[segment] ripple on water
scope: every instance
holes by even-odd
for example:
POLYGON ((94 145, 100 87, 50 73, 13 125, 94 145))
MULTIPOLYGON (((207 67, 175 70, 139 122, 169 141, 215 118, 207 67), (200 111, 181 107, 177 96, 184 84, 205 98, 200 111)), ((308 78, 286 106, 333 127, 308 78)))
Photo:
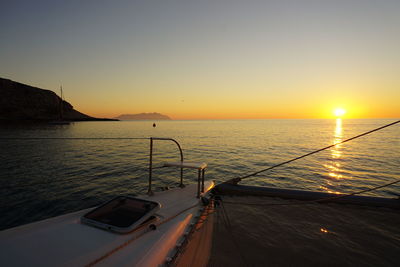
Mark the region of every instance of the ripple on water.
MULTIPOLYGON (((143 194, 147 191, 149 141, 125 140, 52 140, 10 141, 0 140, 0 194, 2 195, 0 229, 6 228, 96 205, 117 195, 126 194, 143 194)), ((178 121, 158 122, 156 131, 148 122, 89 122, 75 123, 65 127, 32 126, 10 127, 0 130, 0 137, 145 137, 154 136, 175 138, 183 146, 185 159, 192 161, 203 161, 208 163, 206 178, 220 182, 254 172, 329 145, 339 138, 344 139, 386 124, 390 120, 344 120, 339 130, 335 120, 233 120, 229 121, 178 121)), ((392 127, 362 139, 341 145, 243 181, 244 184, 335 192, 353 192, 400 178, 400 127, 392 127)), ((161 166, 163 162, 179 160, 178 148, 172 143, 157 141, 154 146, 153 166, 161 166)), ((174 186, 178 185, 179 169, 158 169, 153 172, 154 188, 165 186, 174 186)), ((397 196, 400 186, 394 186, 368 194, 390 197, 397 196)), ((196 183, 196 170, 184 170, 185 183, 196 183)))

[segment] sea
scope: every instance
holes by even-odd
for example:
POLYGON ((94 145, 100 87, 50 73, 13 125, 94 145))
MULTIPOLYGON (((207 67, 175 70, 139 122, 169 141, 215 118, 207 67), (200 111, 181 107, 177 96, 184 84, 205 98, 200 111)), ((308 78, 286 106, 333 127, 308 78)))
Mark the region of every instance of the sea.
MULTIPOLYGON (((196 120, 76 122, 66 125, 50 125, 44 124, 24 125, 12 124, 0 125, 0 230, 5 229, 98 205, 119 195, 138 195, 147 193, 150 140, 146 139, 123 139, 158 137, 173 138, 181 145, 185 161, 204 162, 208 164, 204 179, 219 183, 234 178, 241 177, 333 144, 395 121, 395 119, 270 119, 266 120, 196 120)), ((290 163, 243 180, 240 184, 341 193, 350 193, 374 187, 400 179, 400 123, 290 163)), ((165 162, 181 160, 179 150, 174 142, 166 140, 155 140, 153 148, 153 187, 155 191, 176 187, 179 183, 180 170, 173 168, 160 168, 165 162)), ((396 198, 400 195, 400 185, 395 184, 377 191, 368 192, 367 195, 396 198)), ((189 169, 184 171, 184 184, 196 183, 197 170, 189 169)))

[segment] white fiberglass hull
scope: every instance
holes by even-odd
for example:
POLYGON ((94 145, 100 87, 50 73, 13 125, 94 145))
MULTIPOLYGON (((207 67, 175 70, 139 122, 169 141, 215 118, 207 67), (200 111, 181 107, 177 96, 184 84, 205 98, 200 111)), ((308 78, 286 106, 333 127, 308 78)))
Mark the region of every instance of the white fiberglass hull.
MULTIPOLYGON (((158 225, 156 230, 145 229, 126 234, 117 234, 85 225, 80 222, 80 217, 90 209, 84 210, 10 229, 0 232, 0 266, 88 266, 92 265, 109 266, 157 266, 166 262, 167 257, 171 257, 177 245, 191 226, 202 207, 201 201, 196 197, 197 185, 193 184, 188 186, 157 193, 152 197, 144 196, 142 198, 160 202, 163 208, 158 212, 159 218, 154 224, 158 225)), ((205 182, 205 189, 206 193, 214 186, 214 182, 205 182)))

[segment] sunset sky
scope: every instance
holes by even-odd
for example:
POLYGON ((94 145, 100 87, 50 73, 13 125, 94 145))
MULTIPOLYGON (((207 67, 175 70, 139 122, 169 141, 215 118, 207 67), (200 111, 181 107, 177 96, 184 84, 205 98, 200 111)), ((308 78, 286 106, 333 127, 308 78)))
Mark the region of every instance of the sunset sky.
POLYGON ((66 99, 80 111, 93 116, 112 117, 125 113, 160 112, 176 119, 309 118, 334 118, 334 108, 341 107, 347 111, 344 118, 400 118, 400 1, 349 0, 237 1, 233 0, 185 1, 152 0, 132 1, 58 1, 6 1, 0 2, 0 77, 59 92, 59 86, 63 86, 66 99))

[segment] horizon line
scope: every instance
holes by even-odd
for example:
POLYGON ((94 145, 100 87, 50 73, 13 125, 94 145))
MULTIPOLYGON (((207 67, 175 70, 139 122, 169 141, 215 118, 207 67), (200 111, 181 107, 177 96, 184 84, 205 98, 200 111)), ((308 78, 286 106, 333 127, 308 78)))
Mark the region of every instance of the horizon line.
POLYGON ((337 118, 334 117, 330 118, 203 118, 183 119, 177 119, 163 120, 153 119, 155 120, 150 119, 126 120, 121 119, 118 121, 183 121, 196 120, 200 121, 205 120, 333 120, 340 119, 344 120, 363 119, 400 119, 399 117, 378 117, 364 118, 366 117, 360 118, 337 118))

